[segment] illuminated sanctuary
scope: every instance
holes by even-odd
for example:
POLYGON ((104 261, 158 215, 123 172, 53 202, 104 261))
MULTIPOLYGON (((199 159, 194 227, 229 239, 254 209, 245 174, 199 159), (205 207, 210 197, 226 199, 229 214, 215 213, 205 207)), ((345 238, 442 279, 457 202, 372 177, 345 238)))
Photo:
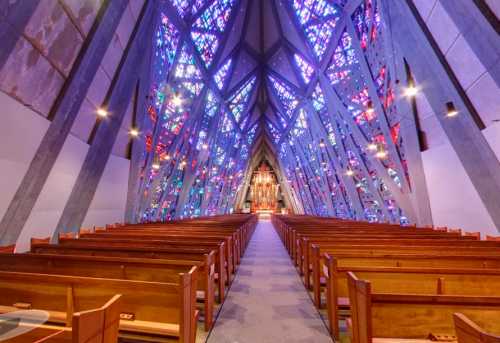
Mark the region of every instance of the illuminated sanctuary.
MULTIPOLYGON (((218 322, 228 324, 259 318, 265 328, 249 326, 209 337, 209 342, 330 342, 334 328, 323 338, 306 335, 320 326, 305 321, 278 326, 285 336, 273 336, 272 321, 324 317, 336 309, 321 302, 334 293, 327 269, 333 266, 316 235, 331 229, 336 240, 349 239, 348 225, 364 233, 365 226, 384 236, 387 228, 431 230, 428 235, 455 234, 457 240, 498 240, 500 225, 500 0, 0 0, 0 274, 15 263, 2 260, 2 252, 35 255, 37 243, 51 256, 67 244, 88 244, 88 250, 108 238, 118 240, 103 250, 118 246, 138 251, 115 252, 115 258, 144 256, 138 250, 169 261, 183 257, 194 263, 203 277, 192 279, 199 302, 182 299, 183 309, 176 308, 174 324, 147 332, 149 336, 172 334, 183 342, 195 343, 194 318, 211 328, 209 307, 220 304, 239 267, 249 284, 234 288, 236 294, 266 284, 268 298, 261 294, 245 303, 247 314, 236 309, 218 322), (271 262, 288 255, 311 293, 319 311, 295 313, 298 305, 282 305, 269 294, 286 297, 289 283, 264 277, 262 272, 289 275, 271 262), (254 257, 263 253, 268 259, 261 270, 245 270, 259 266, 259 258, 245 266, 243 255, 246 248, 254 257), (262 302, 273 308, 253 316, 252 307, 262 302), (129 246, 149 237, 152 241, 138 248, 129 246), (248 280, 253 272, 263 278, 253 285, 248 280), (111 237, 114 230, 123 230, 123 237, 111 237), (213 258, 219 265, 202 264, 213 258), (310 240, 302 230, 313 230, 310 240), (272 222, 259 218, 264 213, 272 222), (194 312, 182 317, 185 309, 194 312)), ((68 327, 81 318, 74 315, 78 292, 75 279, 55 317, 68 327)), ((141 319, 142 307, 121 312, 121 332, 139 332, 150 319, 141 319)), ((467 255, 488 256, 480 265, 498 268, 496 243, 490 242, 467 255)), ((56 267, 58 262, 20 262, 19 274, 30 266, 56 267)), ((475 243, 459 242, 457 247, 436 249, 443 253, 475 248, 475 243)), ((34 309, 34 301, 20 297, 13 308, 34 309)), ((179 275, 135 281, 179 282, 179 275)), ((101 311, 120 297, 82 309, 101 311)), ((112 268, 109 275, 125 278, 135 273, 119 272, 112 268)), ((0 295, 0 324, 5 305, 11 310, 13 301, 3 303, 0 295)), ((176 265, 175 270, 186 278, 190 271, 176 265)), ((440 282, 425 289, 449 290, 440 282)), ((66 270, 76 270, 83 279, 84 268, 79 265, 66 270)), ((352 342, 366 342, 352 330, 352 342)), ((395 244, 389 233, 387 240, 373 245, 395 244)), ((349 293, 340 298, 349 309, 349 293)), ((399 260, 382 267, 403 265, 399 260)), ((101 256, 93 250, 86 258, 101 256)), ((377 254, 376 246, 367 255, 377 254)), ((347 319, 340 327, 349 328, 347 319)))

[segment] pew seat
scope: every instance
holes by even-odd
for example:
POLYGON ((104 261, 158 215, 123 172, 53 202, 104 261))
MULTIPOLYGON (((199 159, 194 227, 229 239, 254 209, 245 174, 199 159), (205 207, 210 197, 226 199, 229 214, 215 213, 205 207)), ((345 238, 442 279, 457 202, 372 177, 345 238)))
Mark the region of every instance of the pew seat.
POLYGON ((496 332, 500 330, 500 297, 476 296, 397 294, 386 292, 373 292, 370 281, 357 278, 354 273, 348 273, 350 299, 352 310, 352 343, 370 343, 375 338, 410 339, 426 339, 439 336, 456 337, 453 314, 457 312, 463 313, 484 327, 486 331, 496 332))

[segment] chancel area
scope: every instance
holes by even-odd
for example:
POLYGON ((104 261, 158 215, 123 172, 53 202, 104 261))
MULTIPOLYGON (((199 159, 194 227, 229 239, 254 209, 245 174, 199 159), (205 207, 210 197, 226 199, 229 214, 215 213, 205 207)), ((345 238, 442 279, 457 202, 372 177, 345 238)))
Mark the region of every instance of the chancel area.
POLYGON ((500 343, 500 0, 0 0, 0 343, 140 343, 144 342, 219 343, 423 343, 427 342, 500 343))

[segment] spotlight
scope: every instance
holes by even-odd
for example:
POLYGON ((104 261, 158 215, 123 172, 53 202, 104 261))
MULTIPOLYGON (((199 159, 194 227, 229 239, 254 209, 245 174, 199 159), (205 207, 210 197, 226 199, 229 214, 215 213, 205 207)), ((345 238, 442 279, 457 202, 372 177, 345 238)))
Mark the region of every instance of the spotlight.
POLYGON ((207 150, 208 148, 208 144, 204 143, 203 145, 202 143, 202 148, 203 150, 207 150))
POLYGON ((410 83, 406 89, 404 91, 404 95, 409 98, 414 97, 418 94, 419 90, 413 83, 410 83))
POLYGON ((376 152, 375 156, 380 159, 384 159, 386 158, 388 154, 387 152, 381 144, 379 146, 378 144, 377 153, 376 152))
POLYGON ((98 108, 96 112, 98 116, 103 118, 107 117, 109 113, 103 108, 98 108))
POLYGON ((370 151, 376 151, 377 149, 377 145, 374 143, 370 143, 367 145, 367 149, 370 151))
POLYGON ((155 162, 157 161, 153 162, 152 167, 153 170, 158 170, 160 169, 160 165, 159 162, 155 162))
POLYGON ((351 169, 347 169, 345 174, 348 176, 352 176, 354 175, 354 171, 351 169))
POLYGON ((452 102, 447 102, 446 105, 447 110, 446 112, 446 116, 449 117, 453 117, 459 114, 458 110, 455 107, 454 103, 452 102))
POLYGON ((375 110, 373 106, 373 103, 370 99, 367 104, 367 108, 366 113, 371 114, 372 114, 376 111, 375 110))
POLYGON ((171 159, 171 158, 168 154, 164 156, 163 159, 167 161, 171 159))
POLYGON ((325 139, 321 139, 319 145, 322 149, 323 148, 326 146, 324 140, 325 139))
POLYGON ((130 136, 134 137, 138 137, 140 133, 139 133, 138 129, 134 128, 131 128, 129 131, 130 136))

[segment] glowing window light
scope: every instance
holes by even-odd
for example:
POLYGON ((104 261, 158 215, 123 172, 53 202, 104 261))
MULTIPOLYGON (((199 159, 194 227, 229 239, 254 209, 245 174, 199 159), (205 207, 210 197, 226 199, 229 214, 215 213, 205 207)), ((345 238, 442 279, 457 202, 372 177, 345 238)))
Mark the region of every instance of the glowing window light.
POLYGON ((298 106, 299 102, 297 98, 293 93, 290 87, 289 87, 284 83, 273 76, 269 75, 268 78, 278 97, 285 111, 289 118, 291 118, 295 109, 298 106))
POLYGON ((208 67, 212 62, 218 47, 219 43, 218 38, 214 34, 197 32, 196 31, 191 32, 191 36, 200 55, 206 66, 208 67))
POLYGON ((228 75, 228 73, 232 63, 232 59, 228 59, 220 68, 214 75, 214 79, 219 90, 223 90, 224 84, 228 75))
POLYGON ((162 13, 161 16, 161 22, 156 32, 155 66, 156 78, 162 78, 166 76, 169 70, 169 67, 173 64, 180 38, 180 33, 170 21, 166 15, 162 13))
POLYGON ((309 83, 314 72, 314 68, 305 60, 299 55, 298 54, 294 54, 294 59, 301 73, 303 79, 306 84, 308 84, 309 83))
POLYGON ((354 49, 352 45, 352 39, 348 32, 344 31, 339 41, 326 72, 326 74, 333 86, 334 85, 349 77, 351 74, 351 70, 352 66, 358 63, 354 49))
POLYGON ((215 0, 210 6, 206 8, 193 24, 193 29, 191 33, 191 36, 200 55, 208 68, 212 62, 215 54, 219 45, 219 40, 214 32, 217 31, 223 33, 229 20, 231 12, 236 0, 215 0))
POLYGON ((196 79, 201 79, 202 77, 201 72, 197 66, 194 59, 193 55, 188 51, 188 46, 185 44, 182 48, 177 65, 174 72, 174 76, 177 78, 191 79, 195 78, 196 79))
POLYGON ((326 0, 293 0, 293 7, 301 25, 308 39, 311 44, 316 55, 320 59, 323 57, 336 25, 341 15, 340 11, 337 6, 326 0))
POLYGON ((278 129, 276 129, 272 123, 268 122, 268 128, 275 143, 277 144, 279 141, 281 137, 281 135, 278 129))
POLYGON ((307 115, 305 109, 301 108, 298 115, 294 126, 290 133, 292 135, 296 138, 302 138, 308 126, 307 121, 307 115))
POLYGON ((250 147, 251 146, 255 137, 255 136, 258 126, 257 124, 254 124, 252 128, 248 131, 247 136, 247 143, 250 147))
POLYGON ((256 77, 253 77, 249 80, 234 93, 229 100, 229 104, 228 106, 236 121, 239 122, 242 114, 246 109, 249 100, 256 81, 256 77))
POLYGON ((233 124, 233 123, 228 116, 228 112, 224 112, 224 116, 222 121, 221 124, 221 131, 222 133, 226 133, 231 131, 234 129, 233 124))
POLYGON ((190 11, 189 12, 190 6, 190 0, 171 0, 172 4, 177 10, 177 11, 181 17, 185 17, 190 11))
POLYGON ((313 106, 318 112, 324 110, 326 105, 324 96, 321 88, 319 83, 318 83, 315 88, 312 95, 312 102, 313 106))

